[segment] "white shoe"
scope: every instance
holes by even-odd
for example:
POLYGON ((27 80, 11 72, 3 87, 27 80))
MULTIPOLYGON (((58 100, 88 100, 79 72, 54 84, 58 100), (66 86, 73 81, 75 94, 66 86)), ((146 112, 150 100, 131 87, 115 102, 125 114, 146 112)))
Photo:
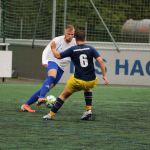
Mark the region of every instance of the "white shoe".
POLYGON ((90 110, 88 110, 84 112, 81 118, 81 120, 93 120, 93 116, 92 118, 93 114, 92 116, 92 111, 90 110))
POLYGON ((53 118, 50 114, 48 114, 42 117, 44 118, 42 119, 47 120, 54 120, 54 116, 53 118))

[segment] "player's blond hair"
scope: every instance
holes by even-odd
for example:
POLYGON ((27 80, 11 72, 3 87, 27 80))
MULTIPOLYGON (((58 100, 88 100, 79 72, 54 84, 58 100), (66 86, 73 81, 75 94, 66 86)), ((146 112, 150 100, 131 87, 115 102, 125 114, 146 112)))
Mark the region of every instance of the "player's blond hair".
POLYGON ((75 30, 75 27, 72 25, 70 24, 66 26, 65 29, 68 29, 72 31, 73 30, 75 30))

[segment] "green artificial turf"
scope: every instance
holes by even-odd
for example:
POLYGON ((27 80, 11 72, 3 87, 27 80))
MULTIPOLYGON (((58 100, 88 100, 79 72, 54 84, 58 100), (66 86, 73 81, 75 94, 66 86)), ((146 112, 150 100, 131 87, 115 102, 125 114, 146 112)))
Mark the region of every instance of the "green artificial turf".
MULTIPOLYGON (((44 106, 38 107, 33 104, 33 108, 37 110, 36 113, 27 113, 18 111, 20 107, 33 92, 40 87, 40 84, 13 84, 1 83, 0 86, 0 150, 71 150, 150 150, 150 87, 132 87, 110 86, 97 86, 93 91, 93 109, 96 119, 95 121, 81 121, 80 118, 84 110, 84 100, 83 93, 81 92, 76 93, 69 98, 57 114, 55 120, 46 121, 42 120, 42 116, 48 113, 49 109, 44 106)), ((56 96, 60 94, 64 86, 60 84, 51 91, 51 94, 56 96)))

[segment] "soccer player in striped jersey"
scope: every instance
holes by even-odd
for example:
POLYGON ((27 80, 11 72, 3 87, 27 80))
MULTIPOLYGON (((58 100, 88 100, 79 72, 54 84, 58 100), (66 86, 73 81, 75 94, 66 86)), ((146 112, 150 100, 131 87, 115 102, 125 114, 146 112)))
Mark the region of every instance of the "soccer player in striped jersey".
POLYGON ((83 120, 92 120, 92 90, 91 90, 97 83, 97 79, 95 74, 95 70, 93 61, 94 57, 98 62, 100 66, 105 84, 108 84, 108 80, 106 75, 105 66, 102 58, 96 49, 93 47, 85 44, 85 33, 82 31, 78 31, 75 35, 77 45, 70 48, 65 51, 60 53, 57 49, 55 43, 52 43, 52 51, 55 57, 59 59, 70 57, 74 64, 75 68, 75 73, 69 79, 63 91, 57 99, 51 110, 47 115, 43 116, 43 119, 48 120, 52 120, 57 112, 61 107, 66 99, 75 92, 83 90, 84 92, 86 106, 85 107, 86 111, 83 114, 81 118, 83 120))
POLYGON ((52 87, 53 87, 58 83, 62 76, 64 72, 64 70, 63 72, 65 66, 70 63, 70 58, 59 59, 55 58, 51 50, 51 43, 54 42, 58 51, 61 52, 70 47, 76 45, 76 42, 74 37, 75 29, 73 25, 67 25, 65 29, 64 30, 64 35, 56 37, 47 45, 43 52, 42 57, 42 65, 46 68, 47 76, 40 89, 35 92, 26 102, 26 103, 21 106, 21 110, 24 111, 30 112, 34 112, 36 111, 32 109, 30 105, 36 102, 38 102, 37 104, 39 105, 47 100, 45 98, 46 96, 46 95, 52 87))

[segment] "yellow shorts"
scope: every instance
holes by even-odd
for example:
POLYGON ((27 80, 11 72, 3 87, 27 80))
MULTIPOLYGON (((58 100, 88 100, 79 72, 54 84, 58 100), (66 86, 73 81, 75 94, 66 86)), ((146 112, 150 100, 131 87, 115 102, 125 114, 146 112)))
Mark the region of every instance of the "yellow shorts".
POLYGON ((67 82, 66 89, 71 93, 76 92, 82 90, 89 90, 93 88, 97 84, 98 80, 97 78, 94 80, 90 81, 86 81, 75 78, 73 74, 68 80, 67 82))

